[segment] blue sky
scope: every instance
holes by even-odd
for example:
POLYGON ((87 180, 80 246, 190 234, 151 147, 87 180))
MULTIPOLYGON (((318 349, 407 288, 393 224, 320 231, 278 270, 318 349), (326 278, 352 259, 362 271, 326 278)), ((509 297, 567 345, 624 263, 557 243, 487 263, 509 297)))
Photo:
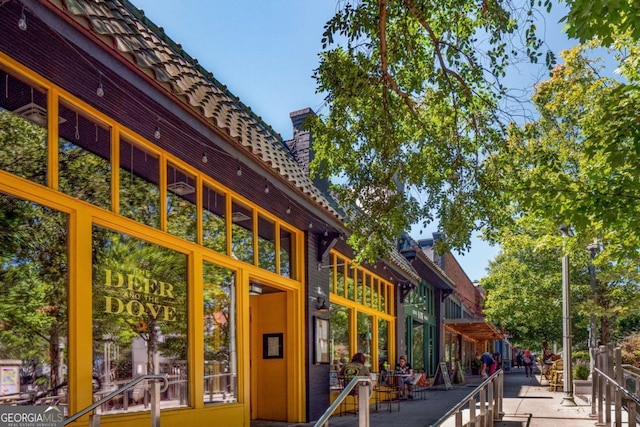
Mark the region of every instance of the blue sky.
MULTIPOLYGON (((153 22, 164 29, 167 35, 182 46, 185 51, 209 71, 285 139, 291 138, 292 132, 289 112, 308 107, 321 114, 326 110, 322 96, 315 91, 315 82, 312 78, 313 70, 317 67, 324 24, 334 15, 338 1, 332 0, 130 0, 153 22)), ((485 276, 488 261, 498 255, 499 249, 474 238, 470 252, 463 255, 454 254, 471 280, 478 280, 485 276)), ((522 66, 511 70, 510 86, 528 90, 544 74, 539 67, 522 66)), ((552 17, 546 19, 547 25, 540 25, 555 52, 570 45, 557 22, 562 13, 556 9, 552 17)), ((431 228, 414 227, 411 234, 414 239, 429 238, 436 229, 435 223, 431 228)))

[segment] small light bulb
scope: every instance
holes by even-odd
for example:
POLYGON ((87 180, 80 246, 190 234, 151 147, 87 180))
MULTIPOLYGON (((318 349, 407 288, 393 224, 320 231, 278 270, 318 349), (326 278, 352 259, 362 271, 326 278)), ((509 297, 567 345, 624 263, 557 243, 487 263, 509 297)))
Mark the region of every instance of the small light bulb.
POLYGON ((328 236, 328 232, 329 231, 325 230, 324 235, 326 238, 328 236))
POLYGON ((206 152, 203 152, 202 161, 203 163, 207 163, 208 162, 208 158, 206 152))
POLYGON ((291 213, 291 208, 289 205, 286 210, 286 213, 289 214, 291 213))
POLYGON ((270 191, 268 183, 265 187, 265 190, 264 190, 267 195, 270 191))
POLYGON ((161 131, 159 126, 157 126, 155 130, 154 135, 155 139, 160 139, 161 137, 161 131))
POLYGON ((24 10, 24 6, 21 12, 20 17, 18 22, 18 26, 20 30, 25 31, 27 30, 27 23, 26 16, 24 10))
POLYGON ((309 229, 313 228, 313 224, 311 221, 309 224, 309 229))
POLYGON ((242 170, 240 166, 239 166, 236 173, 238 177, 239 176, 242 176, 242 170))
POLYGON ((103 85, 100 81, 99 83, 96 90, 96 95, 99 97, 103 97, 104 95, 104 90, 103 85))

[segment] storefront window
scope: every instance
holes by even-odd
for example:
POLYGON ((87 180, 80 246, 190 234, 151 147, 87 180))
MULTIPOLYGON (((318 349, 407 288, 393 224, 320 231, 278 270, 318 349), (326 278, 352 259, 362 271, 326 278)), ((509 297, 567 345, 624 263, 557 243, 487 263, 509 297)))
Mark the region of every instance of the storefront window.
POLYGON ((389 357, 388 333, 389 323, 387 320, 382 319, 378 319, 378 355, 380 371, 382 366, 385 361, 389 363, 388 357, 389 357))
POLYGON ((236 201, 232 202, 232 255, 237 259, 254 265, 253 229, 253 213, 252 209, 236 201))
POLYGON ((196 190, 195 177, 187 173, 176 166, 168 163, 167 168, 167 231, 171 234, 192 242, 196 242, 196 190))
POLYGON ((413 369, 424 369, 425 365, 424 352, 424 325, 421 323, 419 323, 414 320, 413 325, 412 347, 412 351, 413 369))
MULTIPOLYGON (((100 389, 94 393, 96 398, 100 398, 139 376, 146 374, 168 374, 170 383, 169 389, 160 396, 164 407, 188 406, 189 402, 187 352, 187 256, 183 254, 116 232, 94 225, 93 236, 93 257, 94 261, 93 296, 94 368, 100 375, 100 389)), ((106 412, 139 411, 149 410, 148 401, 149 384, 142 382, 120 397, 113 400, 111 405, 102 409, 106 412)))
POLYGON ((275 243, 275 223, 260 215, 258 215, 258 266, 268 271, 275 272, 276 268, 275 256, 276 252, 275 243))
POLYGON ((18 78, 0 69, 0 81, 2 82, 3 94, 0 98, 0 169, 39 184, 47 185, 47 95, 45 91, 18 78))
POLYGON ((331 325, 330 329, 331 337, 331 344, 332 364, 341 365, 351 360, 351 357, 349 345, 349 324, 350 312, 348 308, 334 304, 331 310, 331 325))
POLYGON ((203 303, 204 315, 204 357, 205 403, 237 402, 237 372, 236 327, 236 287, 234 271, 205 262, 204 266, 203 289, 204 299, 203 303))
POLYGON ((344 298, 345 294, 345 282, 344 267, 338 267, 337 270, 337 289, 336 294, 344 298))
POLYGON ((111 150, 111 132, 110 128, 96 119, 79 112, 64 102, 60 102, 59 138, 59 191, 107 210, 111 210, 111 166, 110 162, 111 150))
POLYGON ((159 158, 146 150, 123 138, 120 142, 120 213, 125 216, 138 222, 159 229, 160 215, 160 197, 158 184, 159 180, 159 158))
POLYGON ((354 273, 356 278, 356 301, 360 304, 364 304, 364 299, 363 301, 365 291, 364 288, 363 275, 364 277, 363 271, 359 269, 354 269, 354 273))
POLYGON ((226 253, 226 224, 225 220, 226 214, 226 195, 205 184, 203 188, 203 245, 208 248, 224 254, 226 253))
POLYGON ((285 229, 281 228, 280 231, 280 275, 285 277, 292 278, 294 273, 293 268, 293 260, 292 256, 293 244, 293 233, 285 229))
POLYGON ((350 300, 355 301, 355 286, 354 279, 355 269, 350 267, 352 266, 347 264, 346 268, 347 272, 347 298, 350 300))
POLYGON ((366 364, 370 366, 375 366, 371 360, 372 328, 372 316, 359 312, 357 314, 357 352, 362 352, 365 356, 367 361, 366 364))
POLYGON ((20 404, 30 405, 51 402, 68 403, 67 381, 68 311, 68 215, 40 205, 0 193, 0 290, 0 358, 2 362, 2 387, 0 395, 15 394, 16 400, 24 400, 20 404))

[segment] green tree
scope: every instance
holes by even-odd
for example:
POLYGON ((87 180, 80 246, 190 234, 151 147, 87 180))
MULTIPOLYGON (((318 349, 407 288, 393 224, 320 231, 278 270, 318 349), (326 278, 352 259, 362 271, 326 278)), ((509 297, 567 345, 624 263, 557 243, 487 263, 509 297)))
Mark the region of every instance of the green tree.
MULTIPOLYGON (((501 105, 507 90, 499 83, 508 64, 525 59, 538 61, 540 42, 536 37, 532 8, 520 8, 507 1, 470 1, 430 2, 421 0, 369 1, 348 1, 325 26, 323 44, 330 49, 323 52, 315 76, 319 91, 325 93, 329 111, 326 117, 311 117, 306 125, 314 132, 316 156, 311 166, 313 172, 344 177, 345 183, 333 185, 333 189, 344 206, 359 207, 347 214, 353 232, 348 243, 359 250, 358 261, 388 253, 388 244, 418 222, 430 223, 437 217, 451 247, 467 249, 473 229, 491 208, 497 188, 488 181, 481 163, 484 157, 502 144, 501 105), (520 34, 516 15, 524 15, 524 34, 520 34), (524 42, 521 47, 514 44, 519 35, 524 42), (411 194, 424 193, 421 200, 411 194)), ((546 61, 553 62, 553 55, 549 54, 546 61)), ((544 1, 544 7, 550 7, 550 1, 544 1)))
POLYGON ((601 243, 601 249, 594 261, 598 270, 597 296, 589 296, 581 310, 585 313, 595 313, 601 320, 601 337, 604 343, 609 341, 611 327, 627 317, 637 302, 638 279, 635 264, 640 237, 636 226, 640 213, 637 202, 640 197, 640 168, 637 163, 638 147, 634 120, 624 122, 636 107, 636 95, 628 83, 600 76, 598 61, 587 58, 587 46, 579 46, 563 53, 565 63, 554 68, 551 78, 537 86, 533 101, 539 113, 539 119, 519 127, 513 126, 504 151, 494 153, 487 159, 485 167, 493 172, 502 189, 502 209, 494 215, 493 230, 487 235, 504 245, 523 222, 551 224, 544 230, 539 230, 535 235, 544 247, 564 247, 564 251, 581 262, 576 271, 583 276, 590 260, 584 259, 585 247, 597 237, 601 243), (562 224, 569 224, 574 237, 558 241, 557 227, 562 224), (610 110, 616 104, 618 109, 610 110))

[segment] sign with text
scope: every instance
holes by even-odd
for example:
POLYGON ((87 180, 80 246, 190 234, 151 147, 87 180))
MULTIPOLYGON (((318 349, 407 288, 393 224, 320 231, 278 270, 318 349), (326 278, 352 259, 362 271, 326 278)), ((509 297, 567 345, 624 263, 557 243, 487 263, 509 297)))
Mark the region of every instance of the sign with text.
POLYGON ((64 423, 64 414, 62 408, 55 406, 18 406, 0 405, 0 427, 63 427, 64 423))

